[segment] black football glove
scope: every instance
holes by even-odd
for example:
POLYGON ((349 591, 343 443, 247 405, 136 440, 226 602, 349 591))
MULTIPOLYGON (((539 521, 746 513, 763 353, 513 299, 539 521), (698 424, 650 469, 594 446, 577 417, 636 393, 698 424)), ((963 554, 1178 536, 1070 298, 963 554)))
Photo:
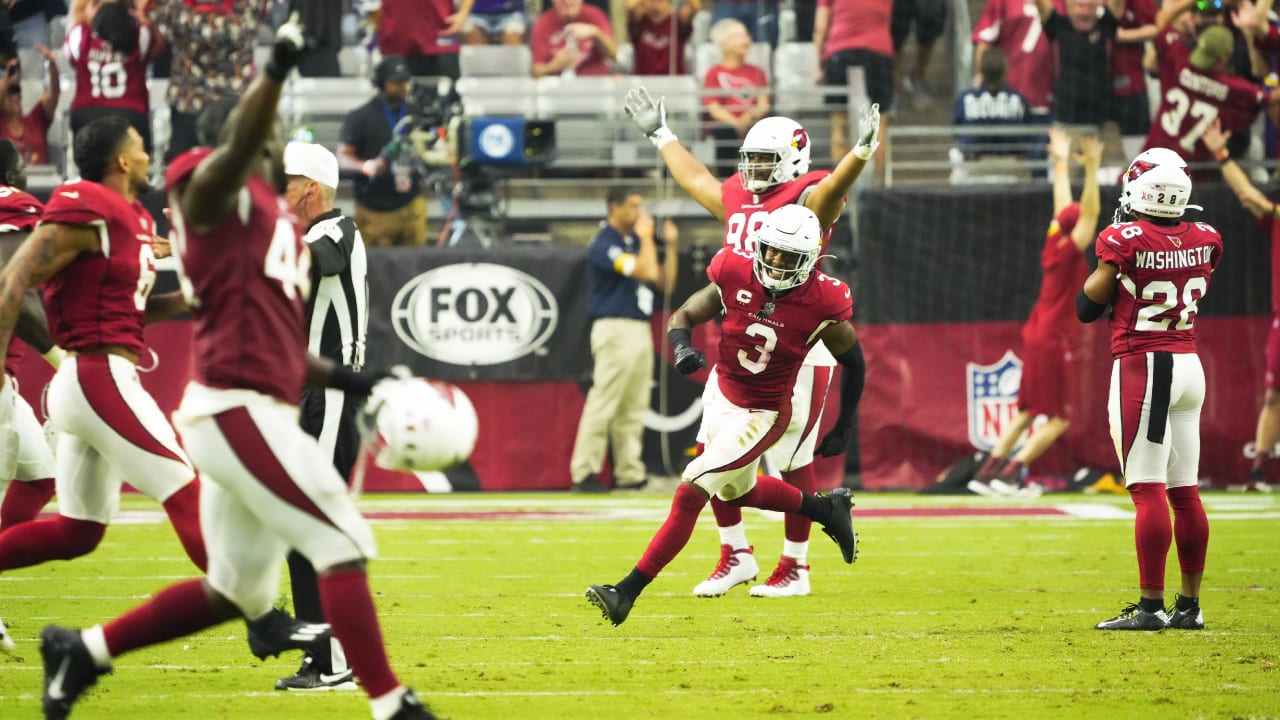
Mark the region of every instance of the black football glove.
POLYGON ((843 454, 847 451, 851 441, 852 429, 848 424, 839 422, 822 438, 815 453, 822 457, 832 457, 843 454))
POLYGON ((675 367, 684 375, 689 375, 706 366, 706 359, 703 353, 690 345, 679 345, 674 348, 675 367))

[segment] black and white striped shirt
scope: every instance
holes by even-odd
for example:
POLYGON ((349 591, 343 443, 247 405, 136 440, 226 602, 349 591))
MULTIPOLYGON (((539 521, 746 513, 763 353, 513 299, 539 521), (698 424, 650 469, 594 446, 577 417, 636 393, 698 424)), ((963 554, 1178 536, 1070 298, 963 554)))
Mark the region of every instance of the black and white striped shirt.
POLYGON ((364 365, 368 310, 367 263, 364 242, 352 219, 343 216, 339 210, 333 209, 315 219, 307 229, 304 238, 310 248, 312 257, 311 270, 312 290, 306 309, 308 349, 312 354, 358 369, 364 365))

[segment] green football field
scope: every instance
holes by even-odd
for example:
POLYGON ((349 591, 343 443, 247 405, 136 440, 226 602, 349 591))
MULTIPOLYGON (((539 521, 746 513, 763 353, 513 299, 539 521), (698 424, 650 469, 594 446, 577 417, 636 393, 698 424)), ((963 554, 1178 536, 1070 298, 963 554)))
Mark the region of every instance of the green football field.
MULTIPOLYGON (((582 596, 588 583, 615 583, 630 569, 665 516, 670 497, 661 493, 582 497, 548 493, 521 495, 373 496, 362 502, 375 521, 382 556, 371 568, 393 666, 444 717, 457 719, 800 718, 1280 718, 1280 497, 1206 493, 1212 536, 1202 599, 1208 628, 1202 632, 1102 633, 1091 628, 1137 597, 1130 506, 1126 496, 1051 496, 1025 501, 859 494, 854 517, 862 542, 859 562, 845 567, 834 544, 817 534, 810 553, 813 594, 807 598, 755 599, 742 587, 719 599, 694 599, 690 589, 712 569, 719 554, 713 519, 705 513, 689 547, 647 591, 622 627, 611 628, 582 596)), ((94 556, 0 575, 0 613, 19 643, 18 657, 0 656, 0 719, 39 717, 40 676, 37 634, 46 622, 82 626, 106 620, 194 570, 148 501, 132 499, 94 556)), ((248 652, 241 623, 231 623, 191 638, 126 656, 77 707, 74 717, 137 720, 148 718, 367 718, 362 692, 289 694, 272 691, 273 680, 296 670, 297 657, 258 662, 248 652)), ((748 511, 746 522, 764 573, 771 569, 783 541, 780 517, 748 511)), ((1177 586, 1176 554, 1170 553, 1168 602, 1177 586)))

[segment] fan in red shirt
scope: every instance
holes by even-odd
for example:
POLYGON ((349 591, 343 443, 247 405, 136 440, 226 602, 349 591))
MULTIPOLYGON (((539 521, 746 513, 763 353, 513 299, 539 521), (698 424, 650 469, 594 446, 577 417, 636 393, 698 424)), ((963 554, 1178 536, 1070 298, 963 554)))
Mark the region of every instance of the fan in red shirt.
POLYGON ((27 165, 49 164, 47 133, 53 121, 60 94, 60 85, 56 59, 51 50, 39 44, 36 49, 44 58, 46 80, 45 89, 37 103, 24 115, 22 111, 22 82, 24 70, 34 76, 38 75, 38 68, 22 68, 16 48, 11 44, 11 40, 0 38, 0 66, 3 70, 3 76, 0 80, 0 138, 10 140, 18 149, 27 165))
MULTIPOLYGON (((704 411, 700 432, 708 438, 703 452, 686 466, 667 518, 632 571, 616 585, 590 585, 585 595, 615 627, 625 621, 639 595, 689 542, 698 516, 712 495, 734 505, 800 514, 823 525, 824 531, 839 544, 846 564, 856 559, 857 542, 850 515, 851 495, 842 487, 823 497, 807 493, 775 477, 756 477, 760 457, 783 436, 790 422, 792 389, 810 348, 820 342, 848 369, 841 392, 839 424, 851 421, 862 391, 865 366, 851 319, 852 303, 849 286, 815 269, 822 246, 822 229, 814 212, 794 203, 773 210, 755 236, 755 252, 747 253, 724 249, 713 258, 707 272, 712 283, 690 297, 670 318, 668 335, 679 371, 687 375, 705 366, 704 354, 691 346, 691 328, 724 314, 717 356, 716 391, 704 411)), ((838 428, 823 441, 840 444, 848 440, 838 428)))
POLYGON ((722 54, 721 62, 707 71, 703 83, 703 104, 711 123, 707 134, 715 140, 716 159, 723 167, 732 168, 737 156, 740 143, 755 122, 768 115, 771 106, 768 77, 762 68, 745 62, 746 56, 752 45, 752 39, 743 23, 735 19, 727 18, 716 23, 710 30, 711 41, 718 46, 722 54))
POLYGON ((597 7, 584 5, 583 0, 552 0, 552 6, 542 13, 531 28, 530 39, 534 78, 555 75, 570 71, 580 76, 607 75, 610 71, 609 62, 617 57, 617 45, 612 33, 612 25, 607 15, 597 7))
POLYGON ((1146 74, 1142 64, 1145 43, 1154 38, 1158 31, 1155 21, 1157 10, 1154 0, 1127 0, 1112 49, 1112 118, 1119 127, 1126 156, 1136 155, 1141 149, 1150 125, 1150 105, 1147 92, 1146 74))
POLYGON ((1048 39, 1044 34, 1035 0, 988 0, 975 24, 972 36, 975 48, 973 67, 978 69, 982 54, 988 46, 997 45, 1004 51, 1010 63, 1007 81, 1011 87, 1025 97, 1035 113, 1046 116, 1051 112, 1054 75, 1053 53, 1048 39))
POLYGON ((470 3, 466 3, 468 11, 456 11, 453 0, 382 0, 376 24, 379 50, 385 55, 403 56, 414 76, 442 76, 456 79, 459 75, 458 56, 462 29, 467 21, 470 3))
POLYGON ((1016 494, 1025 468, 1042 454, 1068 429, 1069 415, 1063 379, 1068 377, 1068 357, 1078 324, 1072 322, 1072 293, 1088 273, 1083 253, 1094 240, 1100 208, 1097 174, 1104 145, 1095 137, 1080 138, 1084 183, 1079 203, 1073 203, 1069 167, 1071 139, 1062 129, 1050 130, 1049 154, 1055 164, 1053 178, 1054 216, 1045 235, 1041 259, 1042 280, 1037 299, 1023 330, 1023 367, 1018 397, 1018 411, 968 486, 970 490, 979 494, 1016 494), (1015 455, 1011 452, 1035 419, 1042 415, 1047 419, 1023 443, 1015 455))
POLYGON ((146 151, 151 153, 150 102, 146 81, 148 64, 163 52, 164 43, 148 22, 141 20, 132 13, 126 0, 90 1, 84 11, 84 20, 71 27, 64 42, 63 49, 75 73, 76 87, 70 110, 72 132, 77 132, 91 121, 113 114, 123 114, 143 138, 146 151))
POLYGON ((678 10, 673 11, 672 0, 627 0, 627 33, 633 48, 633 75, 674 75, 686 73, 685 49, 693 31, 692 18, 701 8, 701 0, 688 0, 681 2, 678 10))
POLYGON ((1077 297, 1077 314, 1082 322, 1093 322, 1110 310, 1111 348, 1114 357, 1109 405, 1111 435, 1136 512, 1135 537, 1140 579, 1140 598, 1114 618, 1095 625, 1100 630, 1160 631, 1165 628, 1202 629, 1205 621, 1199 603, 1209 532, 1208 523, 1198 490, 1200 452, 1199 423, 1205 396, 1205 375, 1196 351, 1195 330, 1198 305, 1207 294, 1211 276, 1221 257, 1224 242, 1216 229, 1204 223, 1182 220, 1191 194, 1193 184, 1184 160, 1171 149, 1157 148, 1143 151, 1128 167, 1120 197, 1119 220, 1099 233, 1095 247, 1098 263, 1077 297), (1172 614, 1166 612, 1163 601, 1167 554, 1176 538, 1182 587, 1172 614))

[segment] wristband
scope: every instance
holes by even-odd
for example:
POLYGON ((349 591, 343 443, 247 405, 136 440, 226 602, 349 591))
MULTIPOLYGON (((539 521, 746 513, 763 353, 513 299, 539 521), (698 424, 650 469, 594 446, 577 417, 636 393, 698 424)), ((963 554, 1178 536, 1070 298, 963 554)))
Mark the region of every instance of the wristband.
POLYGON ((54 345, 46 352, 42 354, 48 363, 56 370, 60 367, 61 362, 66 358, 66 352, 58 346, 54 345))
POLYGON ((676 135, 666 126, 662 126, 648 136, 650 140, 657 149, 661 150, 665 145, 678 139, 676 135))
POLYGON ((1229 153, 1229 151, 1225 148, 1220 150, 1213 153, 1214 159, 1221 164, 1231 159, 1229 153))
POLYGON ((668 332, 667 336, 669 342, 674 349, 682 346, 691 346, 691 333, 689 329, 683 328, 671 328, 668 332))

